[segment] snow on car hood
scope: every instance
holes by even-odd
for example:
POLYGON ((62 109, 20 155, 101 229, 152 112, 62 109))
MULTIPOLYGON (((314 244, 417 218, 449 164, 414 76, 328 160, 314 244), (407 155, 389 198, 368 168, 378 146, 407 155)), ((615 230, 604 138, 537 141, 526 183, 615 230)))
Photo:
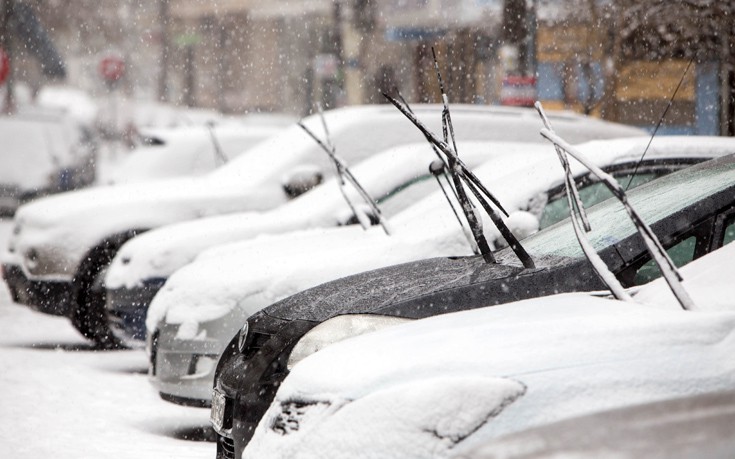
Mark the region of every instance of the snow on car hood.
MULTIPOLYGON (((289 295, 337 278, 381 267, 433 257, 471 255, 471 250, 442 194, 438 191, 395 216, 389 223, 393 231, 391 237, 373 237, 374 232, 383 233, 379 229, 351 232, 338 236, 343 229, 309 233, 313 241, 308 244, 293 243, 293 233, 253 239, 244 244, 229 244, 203 252, 190 264, 181 268, 173 274, 151 304, 146 324, 151 331, 164 316, 168 323, 197 323, 222 317, 238 305, 246 310, 248 315, 289 295)), ((562 180, 563 170, 550 147, 548 157, 503 155, 477 169, 476 174, 495 194, 509 212, 526 207, 530 198, 562 180)), ((595 162, 605 164, 621 156, 618 151, 604 150, 594 153, 595 162)), ((500 236, 488 217, 483 217, 486 236, 491 243, 500 236)), ((579 163, 572 163, 572 171, 579 172, 583 168, 579 163)))
POLYGON ((216 182, 205 177, 198 179, 175 179, 134 184, 94 188, 52 196, 24 205, 17 211, 15 219, 17 230, 10 242, 15 248, 16 253, 21 254, 32 248, 38 251, 52 252, 59 257, 65 257, 70 277, 81 257, 93 246, 105 237, 133 229, 143 230, 183 220, 199 218, 214 214, 269 207, 286 200, 278 183, 265 183, 253 188, 241 185, 216 182))
MULTIPOLYGON (((433 317, 343 341, 314 354, 297 364, 278 390, 276 398, 260 424, 243 457, 323 458, 352 456, 369 457, 444 457, 503 434, 590 412, 673 397, 729 388, 735 383, 735 362, 731 357, 735 349, 735 291, 731 283, 735 243, 682 269, 686 286, 702 310, 695 312, 682 311, 676 303, 658 299, 659 307, 593 297, 585 294, 566 294, 433 317), (489 383, 453 400, 455 410, 473 403, 478 406, 469 416, 455 415, 440 399, 454 386, 457 394, 484 377, 489 383), (430 435, 454 423, 477 427, 463 430, 465 436, 430 435), (706 303, 708 289, 731 301, 728 310, 706 303), (491 383, 495 377, 525 388, 517 395, 506 386, 491 383), (285 433, 276 428, 287 418, 293 428, 285 433), (407 410, 401 406, 402 397, 409 397, 407 410), (295 404, 301 407, 297 414, 287 409, 295 404)), ((657 281, 642 288, 638 296, 654 295, 661 283, 657 281)))
MULTIPOLYGON (((339 190, 336 179, 332 178, 323 184, 282 206, 262 214, 249 213, 245 214, 215 217, 173 225, 151 231, 129 241, 122 247, 110 266, 105 283, 108 289, 139 286, 147 279, 168 277, 177 269, 193 260, 196 255, 209 247, 251 238, 264 233, 274 234, 314 227, 337 226, 339 216, 352 213, 339 190)), ((429 163, 436 158, 427 143, 423 142, 389 150, 366 160, 354 167, 352 172, 372 196, 379 198, 412 179, 427 174, 429 163)), ((468 142, 459 144, 463 160, 471 168, 492 158, 493 170, 498 173, 537 161, 549 155, 549 146, 534 144, 486 142, 468 142), (500 156, 509 156, 504 160, 500 160, 500 156)), ((354 203, 363 202, 351 186, 347 186, 346 191, 354 203)), ((438 197, 431 200, 433 206, 444 206, 438 197)), ((431 212, 431 207, 422 206, 422 212, 431 212)))

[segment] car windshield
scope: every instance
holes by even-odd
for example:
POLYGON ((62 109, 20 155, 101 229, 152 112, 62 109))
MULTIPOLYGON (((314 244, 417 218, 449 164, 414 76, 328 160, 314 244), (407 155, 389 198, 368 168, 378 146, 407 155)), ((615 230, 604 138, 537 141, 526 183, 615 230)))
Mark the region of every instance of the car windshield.
MULTIPOLYGON (((713 166, 672 174, 651 182, 630 192, 628 196, 630 201, 646 222, 650 225, 700 200, 735 184, 735 161, 727 161, 713 166)), ((592 245, 598 252, 634 234, 636 230, 621 203, 616 199, 609 199, 589 209, 588 215, 592 229, 587 235, 592 245)), ((584 256, 569 220, 567 219, 525 239, 522 243, 529 253, 535 256, 551 255, 576 258, 584 256)))

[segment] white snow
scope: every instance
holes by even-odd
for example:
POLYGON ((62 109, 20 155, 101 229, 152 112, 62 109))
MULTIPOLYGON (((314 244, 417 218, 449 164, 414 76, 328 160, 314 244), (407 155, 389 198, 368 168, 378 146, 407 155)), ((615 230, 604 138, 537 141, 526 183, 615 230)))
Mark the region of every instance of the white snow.
POLYGON ((144 135, 151 136, 164 141, 165 145, 143 145, 126 154, 119 162, 112 173, 101 183, 108 184, 128 183, 179 176, 188 176, 201 175, 211 171, 221 165, 217 157, 213 137, 227 160, 232 159, 249 150, 266 138, 279 132, 281 128, 262 126, 254 126, 243 123, 229 123, 212 127, 198 126, 145 130, 144 135))
MULTIPOLYGON (((582 294, 566 294, 435 317, 389 328, 334 344, 298 363, 279 389, 276 400, 259 425, 244 457, 324 458, 337 457, 397 457, 406 458, 443 457, 458 453, 488 439, 532 426, 600 410, 733 387, 735 380, 735 363, 731 357, 735 349, 735 290, 731 281, 735 268, 732 262, 734 243, 681 269, 690 291, 709 290, 716 303, 708 304, 702 296, 696 312, 682 311, 676 302, 657 298, 658 307, 593 297, 582 294), (481 426, 470 437, 453 440, 431 434, 436 426, 447 422, 447 408, 442 400, 447 386, 439 385, 433 393, 411 397, 419 400, 419 407, 409 403, 405 410, 421 414, 407 417, 395 393, 406 395, 425 390, 428 382, 449 375, 468 384, 481 378, 503 378, 526 388, 519 398, 502 397, 506 388, 499 390, 491 384, 470 394, 469 401, 455 398, 455 409, 474 403, 478 408, 494 402, 495 414, 487 416, 488 408, 454 418, 464 424, 481 426), (269 427, 283 416, 283 409, 296 400, 324 406, 339 405, 339 410, 323 409, 312 415, 307 405, 292 421, 299 422, 298 429, 283 435, 269 427), (362 422, 366 419, 388 419, 384 422, 362 422), (395 416, 403 421, 397 424, 389 421, 395 416)), ((655 298, 659 281, 642 288, 637 298, 655 298)), ((463 385, 455 380, 452 385, 460 392, 463 385)))
MULTIPOLYGON (((206 249, 221 244, 245 240, 263 234, 275 234, 307 228, 337 226, 341 216, 350 216, 351 212, 338 187, 336 179, 332 178, 313 190, 271 211, 260 213, 241 213, 204 219, 167 226, 147 233, 133 239, 122 247, 110 266, 105 282, 107 288, 134 287, 151 278, 167 278, 177 269, 193 260, 196 255, 206 249)), ((351 168, 353 174, 369 193, 377 199, 392 191, 396 187, 428 172, 428 165, 436 156, 424 142, 395 148, 370 158, 351 168)), ((522 156, 543 155, 549 146, 514 143, 468 142, 460 143, 463 159, 468 166, 473 167, 490 158, 506 155, 514 155, 514 163, 525 164, 516 160, 522 156)), ((362 202, 353 187, 347 185, 346 190, 353 204, 362 202)), ((436 190, 436 183, 431 179, 427 189, 436 190)), ((405 208, 411 202, 400 204, 405 208)))
MULTIPOLYGON (((186 435, 196 439, 200 430, 209 428, 209 410, 176 406, 160 399, 146 379, 147 359, 143 351, 94 352, 91 347, 73 328, 67 319, 37 313, 24 306, 13 304, 3 282, 0 286, 0 395, 0 457, 38 459, 93 459, 110 456, 134 459, 157 458, 214 458, 215 444, 180 439, 186 435)), ((4 246, 11 227, 9 222, 3 220, 0 224, 0 243, 4 246)))
MULTIPOLYGON (((194 261, 175 272, 151 304, 146 324, 151 329, 165 317, 168 323, 211 320, 239 307, 248 315, 273 302, 304 289, 329 280, 366 270, 433 256, 467 255, 472 253, 440 191, 395 216, 390 222, 393 231, 391 237, 386 237, 378 227, 365 232, 340 229, 263 236, 239 243, 227 244, 204 252, 194 261)), ((502 156, 480 168, 476 172, 509 212, 527 208, 530 198, 563 181, 563 169, 549 144, 548 157, 531 166, 531 155, 520 159, 521 152, 502 156)), ((648 155, 709 155, 732 151, 735 145, 731 138, 675 138, 657 139, 648 155)), ((599 165, 638 159, 648 140, 632 138, 589 142, 578 147, 599 165)), ((140 266, 131 270, 126 280, 113 283, 135 285, 153 271, 140 266)), ((528 231, 535 222, 519 213, 514 219, 519 230, 528 231)), ((500 236, 488 219, 484 224, 489 241, 500 236)), ((180 249, 165 245, 170 259, 180 261, 172 256, 180 249)), ((571 167, 575 174, 584 170, 578 162, 572 160, 571 167)), ((630 225, 626 218, 621 224, 630 225)))

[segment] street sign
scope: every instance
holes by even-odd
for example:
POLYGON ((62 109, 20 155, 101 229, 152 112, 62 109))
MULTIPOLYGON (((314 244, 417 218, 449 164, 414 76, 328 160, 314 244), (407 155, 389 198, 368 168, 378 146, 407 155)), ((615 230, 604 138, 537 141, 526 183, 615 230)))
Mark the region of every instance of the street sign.
POLYGON ((524 106, 528 107, 533 106, 536 99, 536 78, 528 76, 506 76, 503 80, 500 95, 501 101, 501 105, 514 106, 524 106))
POLYGON ((108 55, 101 60, 99 66, 99 72, 103 79, 108 83, 114 83, 120 80, 123 76, 125 72, 125 63, 122 58, 116 55, 108 55))
POLYGON ((8 54, 3 50, 5 49, 0 48, 0 85, 4 84, 8 77, 10 72, 10 60, 8 54))

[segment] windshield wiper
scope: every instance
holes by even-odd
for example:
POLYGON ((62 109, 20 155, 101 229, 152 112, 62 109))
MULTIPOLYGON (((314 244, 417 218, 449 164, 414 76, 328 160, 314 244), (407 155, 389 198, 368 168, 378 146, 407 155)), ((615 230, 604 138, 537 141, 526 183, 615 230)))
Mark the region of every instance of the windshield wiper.
POLYGON ((556 146, 561 148, 582 164, 602 182, 622 204, 632 222, 636 227, 653 259, 659 267, 667 283, 683 309, 690 310, 695 305, 681 284, 683 279, 677 268, 666 252, 657 237, 630 203, 624 190, 615 178, 600 169, 578 150, 547 128, 542 128, 540 134, 556 146))
POLYGON ((346 182, 350 183, 369 207, 386 234, 390 236, 390 231, 386 220, 376 203, 370 195, 353 175, 344 161, 336 155, 336 150, 331 140, 321 107, 318 107, 320 116, 326 139, 326 143, 321 140, 309 129, 300 121, 296 124, 303 130, 324 150, 332 162, 337 172, 337 179, 340 191, 351 210, 363 228, 367 230, 370 226, 369 219, 365 218, 363 212, 357 209, 348 196, 345 187, 346 182))
POLYGON ((445 156, 441 158, 446 164, 454 183, 454 189, 481 253, 488 263, 494 263, 495 259, 484 236, 480 222, 474 212, 474 208, 466 194, 465 185, 472 192, 521 262, 525 268, 534 268, 535 264, 531 258, 497 212, 491 206, 488 200, 494 204, 505 216, 509 215, 499 202, 480 181, 476 176, 461 160, 456 152, 456 144, 454 148, 448 144, 450 133, 454 144, 453 128, 448 107, 448 99, 442 84, 441 88, 444 105, 442 116, 443 133, 446 140, 440 139, 433 133, 418 119, 405 101, 400 101, 385 92, 381 93, 418 128, 429 142, 440 152, 445 156))
POLYGON ((223 150, 214 132, 214 123, 210 121, 205 124, 207 128, 214 148, 215 157, 215 161, 218 166, 226 164, 229 161, 223 150))
MULTIPOLYGON (((625 290, 618 280, 610 270, 586 237, 585 232, 590 232, 591 228, 570 167, 566 152, 557 145, 554 145, 555 150, 565 172, 565 190, 570 213, 570 220, 576 237, 583 252, 600 278, 606 285, 616 299, 626 301, 632 301, 631 297, 625 290)), ((554 132, 550 122, 540 102, 537 101, 534 105, 542 119, 544 125, 550 132, 554 132)))

